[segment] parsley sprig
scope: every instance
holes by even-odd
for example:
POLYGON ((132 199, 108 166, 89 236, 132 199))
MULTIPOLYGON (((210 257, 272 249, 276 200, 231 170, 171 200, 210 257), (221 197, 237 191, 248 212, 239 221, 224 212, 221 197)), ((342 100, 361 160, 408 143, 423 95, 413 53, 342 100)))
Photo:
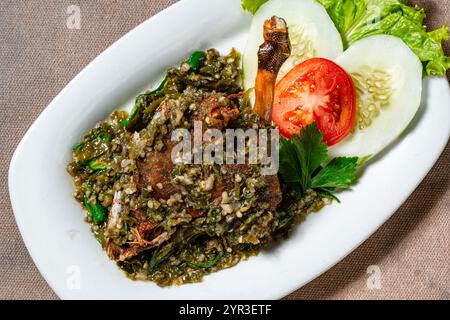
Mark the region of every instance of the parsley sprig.
POLYGON ((323 133, 318 129, 317 125, 314 123, 301 129, 300 135, 294 135, 291 141, 280 137, 280 164, 279 173, 283 182, 300 197, 310 189, 329 197, 337 199, 332 193, 339 189, 348 189, 351 185, 355 183, 357 178, 356 174, 359 161, 359 157, 339 157, 330 160, 328 154, 328 146, 323 140, 323 133))

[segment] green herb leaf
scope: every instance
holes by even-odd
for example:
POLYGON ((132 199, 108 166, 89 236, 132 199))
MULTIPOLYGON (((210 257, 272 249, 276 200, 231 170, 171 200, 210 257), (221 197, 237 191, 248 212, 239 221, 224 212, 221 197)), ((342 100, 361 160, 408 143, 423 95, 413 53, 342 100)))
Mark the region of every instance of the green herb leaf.
POLYGON ((108 169, 108 167, 109 163, 103 158, 96 158, 89 161, 88 162, 88 167, 92 170, 96 172, 102 172, 108 169))
POLYGON ((101 130, 102 131, 99 131, 96 137, 105 142, 111 142, 112 140, 112 139, 105 131, 101 130))
POLYGON ((279 159, 280 163, 279 169, 279 173, 282 177, 284 182, 289 183, 300 183, 302 180, 301 174, 301 170, 299 162, 295 148, 293 143, 283 137, 280 137, 280 155, 279 159))
POLYGON ((75 152, 76 151, 80 151, 86 144, 83 142, 81 142, 74 146, 72 150, 75 152))
POLYGON ((153 95, 160 93, 164 90, 168 82, 168 76, 166 75, 163 80, 156 89, 150 92, 141 94, 136 97, 134 105, 132 110, 128 118, 120 124, 124 127, 130 128, 136 121, 139 118, 143 111, 145 107, 144 98, 153 95))
POLYGON ((330 191, 323 189, 316 189, 315 191, 320 195, 326 198, 328 198, 332 200, 334 200, 339 203, 341 203, 340 199, 337 197, 330 191))
POLYGON ((74 146, 72 150, 75 152, 78 151, 82 150, 86 145, 89 142, 94 141, 99 139, 104 142, 111 142, 112 140, 112 138, 103 130, 101 130, 99 131, 83 141, 74 146))
POLYGON ((90 203, 88 198, 85 195, 84 199, 84 203, 86 208, 91 215, 94 222, 97 224, 103 223, 107 218, 106 210, 98 203, 94 204, 90 203))
POLYGON ((153 273, 157 268, 159 264, 159 259, 158 261, 157 256, 160 250, 159 246, 158 248, 154 250, 150 259, 149 264, 149 269, 150 273, 153 273))
POLYGON ((291 140, 280 138, 280 158, 279 173, 283 181, 287 184, 300 196, 310 188, 311 176, 328 157, 327 146, 323 141, 323 135, 314 122, 313 124, 301 129, 300 136, 294 135, 291 140))
POLYGON ((283 182, 287 184, 291 190, 295 192, 297 198, 300 198, 306 190, 306 189, 302 187, 302 171, 300 167, 300 163, 294 145, 291 141, 284 138, 280 137, 279 165, 279 174, 282 178, 283 182))
POLYGON ((326 9, 341 34, 345 47, 350 46, 357 41, 368 36, 383 34, 397 36, 403 40, 419 58, 422 62, 424 67, 424 74, 428 76, 438 75, 443 77, 450 66, 450 58, 445 55, 442 45, 443 41, 449 39, 448 26, 444 26, 437 30, 428 33, 423 23, 426 16, 423 9, 417 7, 411 7, 407 5, 407 0, 318 0, 326 9))
POLYGON ((171 249, 167 252, 163 254, 160 258, 158 256, 160 251, 160 247, 158 247, 158 248, 154 250, 150 259, 149 264, 149 269, 150 273, 152 273, 156 271, 160 265, 166 261, 172 254, 174 254, 177 249, 176 247, 171 249))
POLYGON ((198 71, 199 67, 200 67, 200 63, 204 60, 206 56, 205 52, 201 51, 197 51, 193 53, 188 61, 189 66, 192 71, 198 71))
POLYGON ((309 188, 311 183, 311 175, 319 168, 321 164, 327 160, 328 154, 327 144, 323 140, 323 134, 317 127, 316 122, 306 127, 302 128, 300 134, 301 138, 295 134, 291 141, 293 142, 300 164, 302 180, 302 186, 305 188, 309 188))
POLYGON ((348 188, 355 182, 356 178, 356 174, 358 159, 357 157, 348 158, 346 157, 339 157, 331 160, 330 163, 321 170, 319 172, 316 176, 312 178, 311 185, 312 188, 334 189, 341 188, 343 189, 348 188))
POLYGON ((259 7, 268 1, 269 0, 242 0, 242 8, 247 11, 248 11, 254 15, 259 8, 259 7))
POLYGON ((205 269, 210 268, 213 266, 221 259, 222 255, 220 252, 216 257, 205 263, 188 262, 189 265, 193 267, 199 268, 203 268, 205 269))
POLYGON ((279 174, 283 182, 300 198, 308 189, 313 189, 318 193, 333 199, 338 199, 330 192, 337 189, 345 189, 350 187, 356 180, 356 170, 360 161, 358 157, 348 158, 336 158, 331 160, 326 166, 322 167, 328 158, 328 149, 327 145, 323 140, 323 134, 314 123, 301 129, 300 136, 294 135, 291 140, 280 138, 280 157, 279 174))

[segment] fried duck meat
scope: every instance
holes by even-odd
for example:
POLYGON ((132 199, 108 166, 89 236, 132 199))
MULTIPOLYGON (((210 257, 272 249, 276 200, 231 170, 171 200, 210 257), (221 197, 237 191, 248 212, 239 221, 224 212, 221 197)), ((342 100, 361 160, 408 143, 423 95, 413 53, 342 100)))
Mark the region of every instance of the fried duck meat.
MULTIPOLYGON (((258 54, 259 65, 255 88, 256 102, 253 111, 260 115, 259 126, 266 126, 271 124, 273 97, 275 83, 279 70, 290 54, 291 50, 286 22, 282 18, 273 17, 264 24, 264 42, 260 47, 258 54)), ((166 200, 175 194, 181 191, 179 186, 173 183, 171 176, 175 167, 171 158, 172 149, 175 145, 170 139, 170 131, 164 141, 164 148, 159 151, 148 152, 145 158, 138 162, 138 189, 151 188, 156 198, 166 200)), ((118 246, 111 242, 108 245, 109 256, 114 259, 123 261, 133 258, 141 252, 155 247, 167 241, 171 235, 166 231, 159 231, 156 223, 148 219, 141 211, 132 214, 138 226, 132 229, 133 239, 126 247, 118 246)), ((232 127, 240 115, 237 99, 245 93, 233 94, 225 97, 213 92, 200 103, 197 111, 191 116, 190 121, 199 120, 203 122, 203 128, 213 128, 221 130, 232 127), (224 100, 230 102, 224 104, 224 100)), ((215 179, 214 186, 210 191, 211 199, 219 199, 224 192, 231 193, 235 185, 235 176, 247 177, 251 170, 249 165, 234 165, 222 165, 223 173, 220 179, 215 179)), ((263 200, 269 204, 269 210, 275 210, 283 198, 277 175, 264 177, 267 189, 263 200)), ((202 211, 185 208, 186 212, 194 218, 202 217, 202 211)), ((165 109, 164 102, 157 109, 165 109)))
POLYGON ((260 47, 258 53, 258 71, 255 86, 255 91, 256 99, 254 109, 268 125, 272 120, 272 110, 276 80, 279 72, 283 64, 289 57, 291 53, 291 47, 287 25, 284 19, 274 16, 270 20, 266 20, 264 24, 264 42, 260 47))

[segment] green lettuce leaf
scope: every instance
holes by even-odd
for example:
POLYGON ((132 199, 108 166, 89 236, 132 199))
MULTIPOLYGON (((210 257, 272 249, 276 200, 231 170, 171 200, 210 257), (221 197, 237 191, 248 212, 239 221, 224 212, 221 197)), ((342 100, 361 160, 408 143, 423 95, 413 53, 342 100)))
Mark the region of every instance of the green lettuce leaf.
POLYGON ((248 11, 253 14, 257 13, 256 12, 259 8, 262 5, 269 0, 242 0, 242 8, 247 11, 248 11))
POLYGON ((449 35, 447 26, 444 26, 434 31, 428 32, 423 23, 426 16, 424 10, 418 7, 412 7, 407 5, 407 0, 318 0, 325 8, 341 34, 345 47, 351 46, 355 42, 363 38, 374 35, 385 34, 399 37, 404 41, 419 58, 422 62, 424 67, 424 74, 428 76, 438 75, 443 77, 450 66, 450 58, 445 55, 442 45, 443 40, 448 40, 449 35))

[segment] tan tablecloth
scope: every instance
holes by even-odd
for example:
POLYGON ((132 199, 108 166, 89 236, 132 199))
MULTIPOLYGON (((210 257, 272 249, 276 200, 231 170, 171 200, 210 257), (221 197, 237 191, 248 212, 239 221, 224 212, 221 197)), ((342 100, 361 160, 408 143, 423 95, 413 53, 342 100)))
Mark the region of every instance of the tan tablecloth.
MULTIPOLYGON (((105 0, 101 1, 79 0, 31 0, 25 1, 1 0, 0 8, 0 167, 0 299, 53 299, 57 298, 36 269, 24 245, 14 220, 7 191, 7 172, 10 159, 15 148, 27 129, 39 114, 69 81, 88 63, 125 33, 152 15, 174 2, 170 0, 105 0), (81 30, 71 30, 66 27, 67 9, 73 3, 81 8, 81 30)), ((286 298, 291 299, 375 299, 388 298, 413 299, 417 298, 450 299, 450 224, 449 220, 450 202, 450 146, 448 146, 438 163, 420 186, 396 214, 374 235, 339 264, 323 275, 286 298), (377 265, 381 273, 381 289, 369 289, 366 282, 369 277, 366 271, 370 265, 377 265)), ((450 22, 450 0, 416 0, 428 11, 430 27, 450 22)))

